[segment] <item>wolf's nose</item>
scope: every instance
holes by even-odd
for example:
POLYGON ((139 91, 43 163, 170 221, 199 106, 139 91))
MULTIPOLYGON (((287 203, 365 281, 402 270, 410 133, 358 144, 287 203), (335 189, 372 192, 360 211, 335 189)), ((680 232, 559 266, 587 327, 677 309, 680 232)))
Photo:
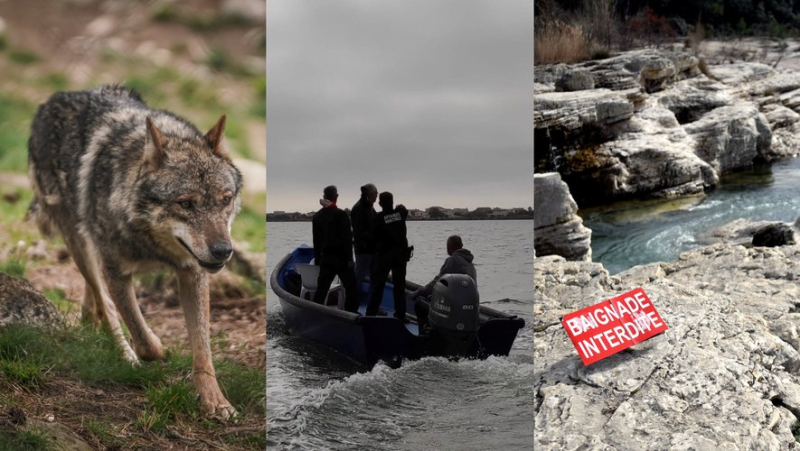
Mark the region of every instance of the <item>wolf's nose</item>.
POLYGON ((223 260, 228 258, 232 254, 232 250, 231 243, 226 240, 221 240, 211 244, 210 251, 213 257, 218 260, 223 260))

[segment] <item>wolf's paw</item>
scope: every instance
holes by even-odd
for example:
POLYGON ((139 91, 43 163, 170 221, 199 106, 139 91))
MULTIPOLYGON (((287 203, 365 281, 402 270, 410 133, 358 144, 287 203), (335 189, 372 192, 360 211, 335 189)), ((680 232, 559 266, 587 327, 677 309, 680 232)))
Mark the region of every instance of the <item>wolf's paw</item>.
POLYGON ((133 366, 137 366, 141 365, 141 361, 139 359, 136 354, 130 346, 124 346, 123 349, 123 356, 125 360, 129 362, 133 366))
POLYGON ((215 418, 225 421, 233 419, 237 414, 237 412, 233 406, 220 394, 217 399, 211 400, 200 396, 201 409, 208 417, 215 418))
POLYGON ((164 356, 162 344, 159 338, 151 332, 147 342, 141 343, 133 342, 136 355, 144 361, 154 361, 161 360, 164 356))

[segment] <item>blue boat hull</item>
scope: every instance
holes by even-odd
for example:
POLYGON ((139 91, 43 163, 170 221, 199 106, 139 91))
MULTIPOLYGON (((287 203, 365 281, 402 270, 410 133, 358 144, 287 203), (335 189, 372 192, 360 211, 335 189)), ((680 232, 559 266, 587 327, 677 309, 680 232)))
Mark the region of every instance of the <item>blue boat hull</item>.
MULTIPOLYGON (((313 249, 302 245, 285 257, 276 267, 270 279, 272 289, 279 297, 289 332, 325 345, 360 363, 371 366, 382 360, 393 366, 398 365, 402 359, 417 359, 427 355, 448 355, 441 346, 437 346, 435 334, 420 337, 414 316, 410 316, 411 323, 404 324, 392 316, 393 304, 392 286, 388 283, 383 294, 381 310, 389 316, 366 316, 340 310, 334 306, 323 306, 299 297, 298 277, 294 268, 294 264, 310 262, 313 257, 313 249)), ((490 355, 508 355, 518 332, 524 325, 523 319, 481 306, 480 311, 481 317, 477 334, 473 337, 468 337, 470 343, 463 354, 454 357, 484 358, 490 355)), ((407 282, 407 289, 412 290, 420 286, 412 282, 407 282)), ((413 301, 407 303, 407 312, 414 312, 413 301)), ((360 311, 364 312, 365 306, 361 304, 360 311)), ((366 285, 361 289, 366 291, 366 285)))

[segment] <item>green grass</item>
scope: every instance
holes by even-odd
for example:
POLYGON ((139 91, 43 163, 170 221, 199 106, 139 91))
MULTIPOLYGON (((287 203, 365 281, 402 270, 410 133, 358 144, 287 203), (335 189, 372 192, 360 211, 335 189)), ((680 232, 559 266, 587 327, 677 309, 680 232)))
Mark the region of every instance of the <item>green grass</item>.
POLYGON ((247 159, 252 159, 252 155, 248 143, 244 125, 246 121, 242 120, 226 120, 225 136, 229 144, 229 149, 237 153, 247 159))
POLYGON ((26 215, 30 202, 33 197, 33 194, 31 190, 23 188, 18 188, 11 192, 6 192, 9 194, 15 194, 19 198, 14 202, 9 202, 0 200, 0 217, 4 220, 22 220, 26 215))
POLYGON ((185 77, 179 80, 177 92, 183 104, 188 106, 205 109, 210 111, 218 111, 223 109, 216 96, 216 90, 209 86, 203 84, 194 78, 185 77))
POLYGON ((100 443, 109 448, 120 448, 124 443, 121 439, 117 437, 117 432, 112 424, 106 420, 90 418, 83 422, 83 427, 97 439, 100 443))
POLYGON ((144 75, 132 75, 125 81, 124 85, 138 92, 146 101, 150 105, 157 108, 163 108, 164 104, 166 103, 167 95, 164 91, 161 83, 156 77, 144 75))
POLYGON ((239 77, 248 77, 254 75, 244 66, 234 61, 225 50, 214 48, 212 48, 209 52, 206 63, 213 71, 220 72, 224 72, 239 77))
POLYGON ((36 388, 43 380, 48 366, 44 364, 45 360, 45 351, 37 342, 37 334, 35 330, 28 328, 6 328, 0 336, 0 374, 4 380, 30 388, 36 388))
POLYGON ((66 91, 69 87, 69 80, 66 75, 60 72, 54 72, 47 74, 40 77, 36 80, 36 83, 43 88, 49 91, 66 91))
POLYGON ((36 108, 33 103, 5 93, 0 93, 0 150, 0 171, 27 172, 27 141, 29 133, 30 123, 36 108))
MULTIPOLYGON (((101 386, 106 384, 119 385, 134 388, 144 388, 156 383, 165 382, 168 378, 169 369, 164 364, 158 363, 134 366, 125 360, 114 338, 109 334, 95 330, 89 327, 80 327, 66 332, 62 338, 62 355, 70 357, 56 359, 57 368, 62 372, 93 386, 101 386)), ((176 364, 176 360, 169 363, 176 364)))
POLYGON ((148 430, 155 432, 164 432, 168 424, 185 417, 196 418, 199 413, 198 406, 195 400, 194 387, 186 379, 172 384, 165 384, 148 388, 144 393, 151 406, 149 413, 144 414, 144 418, 151 420, 149 426, 146 421, 142 421, 142 430, 146 424, 148 430))
POLYGON ((12 256, 5 262, 0 262, 0 271, 14 277, 24 278, 27 265, 27 260, 21 257, 17 256, 12 256))
MULTIPOLYGON (((192 370, 191 356, 167 349, 165 361, 144 363, 134 366, 124 360, 116 342, 110 334, 88 327, 68 327, 62 330, 47 331, 23 326, 13 326, 0 329, 0 381, 33 389, 47 383, 50 377, 64 377, 79 381, 92 388, 118 387, 141 391, 148 402, 147 408, 139 413, 134 425, 140 430, 161 433, 171 424, 200 418, 195 390, 189 376, 192 370)), ((266 385, 262 368, 252 368, 224 358, 215 364, 219 383, 223 392, 231 403, 243 415, 265 415, 265 395, 266 385)), ((83 425, 102 442, 107 443, 115 436, 111 429, 96 419, 83 425)))
POLYGON ((25 387, 34 388, 38 387, 45 377, 45 372, 47 368, 40 364, 28 361, 20 360, 4 360, 0 362, 0 372, 6 380, 25 387))
POLYGON ((266 389, 264 372, 259 368, 253 368, 228 360, 222 360, 215 367, 221 389, 226 397, 239 412, 257 412, 266 415, 266 389))
POLYGON ((44 296, 56 306, 59 311, 67 313, 71 313, 75 308, 75 304, 67 299, 65 291, 61 289, 47 289, 43 290, 44 296))
POLYGON ((155 5, 151 13, 153 20, 160 22, 171 22, 177 20, 179 16, 176 7, 171 3, 163 2, 155 5))
POLYGON ((153 410, 144 410, 139 414, 134 423, 137 430, 144 432, 158 432, 166 429, 167 420, 153 410))
POLYGON ((228 27, 233 27, 248 26, 252 23, 245 17, 238 14, 209 14, 193 13, 181 16, 180 20, 192 29, 199 32, 204 32, 213 31, 228 27))
POLYGON ((258 212, 247 206, 244 206, 232 226, 232 235, 235 240, 247 242, 251 251, 262 251, 266 248, 265 217, 262 212, 258 212))
POLYGON ((50 440, 46 434, 35 429, 29 430, 6 430, 0 429, 0 451, 45 451, 54 449, 50 440))
POLYGON ((160 270, 139 274, 134 276, 134 279, 138 282, 139 286, 146 288, 149 290, 162 291, 166 288, 174 276, 172 272, 167 270, 160 270))
POLYGON ((256 78, 253 84, 255 93, 255 99, 250 113, 256 116, 266 118, 266 76, 261 76, 256 78))
POLYGON ((11 61, 21 65, 28 65, 40 61, 40 56, 34 52, 26 49, 17 48, 19 49, 9 49, 8 56, 11 61))
POLYGON ((243 446, 252 449, 267 449, 266 437, 264 433, 251 433, 253 434, 241 435, 229 434, 224 437, 225 441, 229 444, 243 446))

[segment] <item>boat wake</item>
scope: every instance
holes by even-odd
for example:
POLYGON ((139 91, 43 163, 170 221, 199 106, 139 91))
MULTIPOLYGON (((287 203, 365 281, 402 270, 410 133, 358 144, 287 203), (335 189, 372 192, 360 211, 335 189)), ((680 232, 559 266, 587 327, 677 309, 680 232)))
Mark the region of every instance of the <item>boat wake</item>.
POLYGON ((355 446, 377 449, 397 449, 404 443, 436 433, 442 428, 452 429, 475 423, 474 419, 466 420, 477 412, 492 413, 480 427, 492 429, 509 427, 506 420, 519 421, 519 415, 532 422, 533 378, 533 362, 522 362, 516 357, 492 357, 485 360, 451 361, 445 358, 433 357, 404 362, 400 369, 392 369, 380 363, 370 371, 352 374, 342 378, 328 381, 323 387, 303 390, 299 387, 276 387, 268 393, 272 413, 268 421, 268 440, 272 444, 295 449, 350 449, 355 446), (506 400, 513 399, 511 405, 498 401, 498 397, 506 400), (287 402, 285 397, 294 392, 294 400, 287 402), (277 406, 274 401, 282 394, 277 406))

